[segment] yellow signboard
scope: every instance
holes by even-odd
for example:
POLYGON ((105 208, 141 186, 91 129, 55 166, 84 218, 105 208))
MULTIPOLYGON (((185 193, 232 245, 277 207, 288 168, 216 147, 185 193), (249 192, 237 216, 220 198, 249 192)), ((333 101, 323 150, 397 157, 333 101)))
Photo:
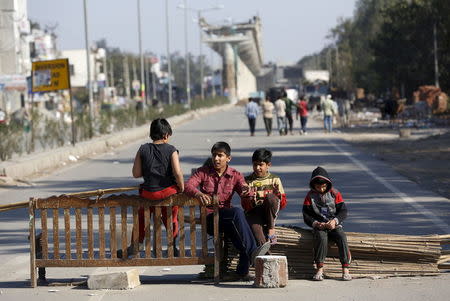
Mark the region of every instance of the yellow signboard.
POLYGON ((38 61, 32 63, 32 92, 45 92, 59 90, 70 89, 70 81, 69 66, 68 59, 55 59, 57 60, 38 61))

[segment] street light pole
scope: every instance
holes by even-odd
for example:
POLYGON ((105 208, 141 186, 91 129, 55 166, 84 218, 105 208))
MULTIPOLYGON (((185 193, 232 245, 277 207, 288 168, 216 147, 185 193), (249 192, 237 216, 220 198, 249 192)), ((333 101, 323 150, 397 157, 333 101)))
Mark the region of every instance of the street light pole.
POLYGON ((166 0, 166 51, 167 55, 168 71, 168 89, 169 89, 168 93, 169 101, 169 105, 173 104, 172 103, 172 92, 171 73, 171 65, 170 52, 169 33, 169 6, 168 4, 169 0, 166 0))
POLYGON ((438 88, 440 88, 439 79, 439 69, 438 62, 437 43, 437 31, 436 22, 434 22, 433 26, 433 30, 434 48, 434 60, 435 78, 435 86, 438 88))
POLYGON ((187 0, 184 0, 184 25, 185 45, 185 50, 186 80, 186 86, 187 104, 188 108, 191 108, 191 103, 190 82, 190 59, 188 45, 188 11, 187 0))
POLYGON ((200 70, 200 76, 201 94, 201 98, 203 101, 204 97, 204 84, 203 86, 204 72, 203 62, 202 51, 202 29, 200 21, 201 19, 201 10, 198 10, 197 13, 198 13, 199 31, 199 50, 200 70))
POLYGON ((146 89, 144 71, 144 58, 142 50, 142 44, 141 23, 141 17, 140 0, 137 0, 137 5, 138 25, 138 34, 139 46, 140 60, 141 76, 140 74, 141 80, 141 96, 143 97, 143 101, 147 106, 147 100, 146 89))
POLYGON ((84 10, 84 16, 85 38, 86 55, 87 59, 87 74, 88 80, 89 102, 89 115, 90 119, 89 124, 89 134, 91 138, 93 135, 93 109, 94 111, 93 104, 93 90, 91 78, 90 61, 90 56, 91 56, 89 44, 88 30, 87 9, 87 5, 86 0, 83 0, 84 10))

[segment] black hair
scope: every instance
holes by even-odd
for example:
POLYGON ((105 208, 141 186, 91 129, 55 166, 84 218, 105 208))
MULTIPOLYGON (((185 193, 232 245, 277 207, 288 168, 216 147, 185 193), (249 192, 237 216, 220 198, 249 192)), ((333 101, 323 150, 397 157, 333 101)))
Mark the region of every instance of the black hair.
POLYGON ((282 92, 282 96, 283 98, 287 97, 287 92, 285 91, 282 92))
POLYGON ((167 135, 170 136, 172 135, 172 129, 170 125, 166 119, 162 118, 157 118, 152 121, 150 128, 150 138, 155 141, 155 140, 159 140, 165 138, 163 137, 167 135))
POLYGON ((212 147, 211 150, 211 154, 215 152, 216 151, 220 151, 224 152, 227 156, 230 156, 231 154, 231 148, 228 143, 221 141, 220 142, 216 142, 212 147))
POLYGON ((264 148, 260 148, 260 149, 255 150, 252 156, 252 162, 261 162, 270 163, 272 158, 272 152, 269 150, 264 148))

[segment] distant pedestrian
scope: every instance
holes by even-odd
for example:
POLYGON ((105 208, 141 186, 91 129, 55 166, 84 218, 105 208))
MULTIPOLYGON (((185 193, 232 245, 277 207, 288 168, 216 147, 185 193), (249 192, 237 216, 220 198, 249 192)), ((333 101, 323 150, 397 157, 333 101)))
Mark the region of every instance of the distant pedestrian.
POLYGON ((275 106, 277 118, 277 124, 280 135, 285 135, 286 133, 286 104, 284 100, 280 98, 275 101, 275 106))
POLYGON ((285 108, 286 114, 285 131, 286 135, 288 131, 288 125, 289 127, 289 131, 291 134, 292 136, 293 132, 293 115, 292 117, 293 110, 294 106, 295 108, 295 103, 288 97, 286 91, 284 91, 282 95, 283 95, 283 100, 286 104, 286 110, 285 108))
POLYGON ((327 95, 326 98, 321 100, 320 106, 322 110, 324 118, 324 131, 327 133, 331 133, 333 128, 333 117, 336 113, 336 107, 335 103, 332 99, 332 95, 327 95))
POLYGON ((2 124, 6 123, 6 114, 0 107, 0 124, 2 124))
POLYGON ((298 102, 297 105, 297 120, 299 116, 300 118, 300 123, 301 125, 300 130, 300 134, 306 135, 307 134, 307 130, 308 110, 308 106, 307 101, 303 95, 298 102))
POLYGON ((273 115, 274 105, 270 100, 269 98, 266 98, 262 106, 263 112, 263 116, 265 127, 267 132, 267 136, 270 136, 272 132, 272 127, 273 115))
POLYGON ((245 113, 248 119, 250 130, 251 137, 252 136, 254 136, 255 131, 256 119, 258 115, 259 111, 259 109, 258 105, 254 100, 253 98, 249 98, 249 101, 247 105, 246 106, 245 113))

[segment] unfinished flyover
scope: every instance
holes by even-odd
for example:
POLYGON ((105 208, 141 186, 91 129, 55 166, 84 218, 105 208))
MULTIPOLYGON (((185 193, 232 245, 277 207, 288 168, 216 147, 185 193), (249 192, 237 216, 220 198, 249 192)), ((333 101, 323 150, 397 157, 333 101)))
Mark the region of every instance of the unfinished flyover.
POLYGON ((224 89, 233 103, 241 99, 248 98, 251 93, 257 91, 257 77, 260 73, 262 68, 263 62, 261 35, 261 22, 259 17, 255 16, 247 22, 222 25, 212 25, 207 23, 203 17, 200 21, 200 25, 205 35, 203 41, 222 57, 223 67, 223 72, 222 76, 224 89))

